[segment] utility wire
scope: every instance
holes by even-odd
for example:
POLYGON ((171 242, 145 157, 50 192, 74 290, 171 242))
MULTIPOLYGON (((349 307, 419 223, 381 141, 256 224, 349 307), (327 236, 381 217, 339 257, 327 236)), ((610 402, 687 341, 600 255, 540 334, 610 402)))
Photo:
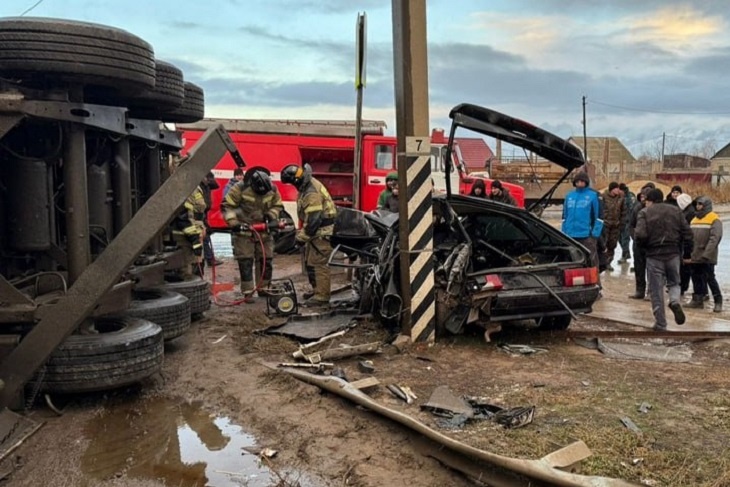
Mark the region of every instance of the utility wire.
POLYGON ((21 17, 30 12, 42 3, 43 3, 44 0, 38 0, 37 2, 20 14, 21 17))
POLYGON ((729 115, 730 112, 685 112, 673 111, 653 110, 640 108, 630 107, 606 103, 598 101, 591 99, 587 99, 587 102, 590 103, 623 110, 639 112, 663 114, 684 115, 729 115))

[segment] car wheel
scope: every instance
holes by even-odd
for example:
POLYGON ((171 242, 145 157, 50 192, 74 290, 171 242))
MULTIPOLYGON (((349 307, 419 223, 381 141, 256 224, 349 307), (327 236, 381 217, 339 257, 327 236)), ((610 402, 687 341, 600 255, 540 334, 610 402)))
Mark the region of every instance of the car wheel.
POLYGON ((71 335, 52 353, 44 368, 38 372, 28 386, 32 390, 54 393, 76 393, 106 390, 133 384, 160 371, 163 363, 163 342, 162 329, 156 324, 143 319, 128 317, 103 317, 84 325, 79 329, 79 333, 71 335))
POLYGON ((152 46, 143 40, 125 31, 103 25, 65 20, 34 18, 11 18, 0 21, 0 70, 5 78, 21 78, 29 85, 37 84, 41 88, 48 78, 113 88, 123 92, 137 92, 155 87, 155 64, 152 46))
POLYGON ((175 276, 165 276, 166 283, 159 288, 173 292, 178 293, 188 298, 190 307, 190 312, 193 319, 197 319, 201 317, 204 312, 210 309, 211 304, 210 297, 210 288, 209 283, 200 277, 196 276, 188 280, 175 276))
POLYGON ((163 115, 162 121, 173 123, 194 123, 204 118, 204 92, 202 88, 190 82, 184 82, 184 96, 182 106, 163 115))
POLYGON ((536 320, 537 325, 540 330, 551 331, 560 331, 568 329, 572 321, 572 316, 568 315, 563 315, 559 316, 544 317, 536 320))
POLYGON ((182 335, 190 328, 191 320, 190 303, 187 297, 175 292, 156 288, 133 290, 133 299, 125 314, 131 316, 148 320, 157 324, 162 328, 164 340, 169 341, 182 335))

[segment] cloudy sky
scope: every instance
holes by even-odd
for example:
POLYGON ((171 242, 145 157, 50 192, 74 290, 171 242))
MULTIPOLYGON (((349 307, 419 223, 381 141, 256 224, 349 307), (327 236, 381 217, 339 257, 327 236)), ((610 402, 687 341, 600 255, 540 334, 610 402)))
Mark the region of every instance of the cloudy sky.
MULTIPOLYGON (((730 141, 730 11, 726 0, 685 1, 658 0, 427 0, 430 109, 432 127, 448 127, 448 109, 461 102, 480 104, 532 122, 563 137, 582 134, 582 97, 586 95, 588 136, 618 136, 635 156, 656 151, 665 132, 668 152, 719 149, 730 141)), ((1 0, 0 16, 16 16, 33 7, 25 16, 57 17, 107 24, 130 31, 153 44, 157 57, 182 67, 186 78, 206 89, 206 116, 236 118, 353 119, 355 111, 354 68, 354 31, 358 11, 368 15, 368 84, 365 92, 364 117, 386 121, 391 133, 395 131, 391 0, 42 0, 34 7, 38 0, 1 0)))

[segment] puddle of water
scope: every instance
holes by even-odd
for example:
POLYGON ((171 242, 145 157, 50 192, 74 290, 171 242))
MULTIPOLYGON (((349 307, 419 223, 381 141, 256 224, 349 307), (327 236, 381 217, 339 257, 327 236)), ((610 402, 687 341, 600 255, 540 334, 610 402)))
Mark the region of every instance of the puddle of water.
MULTIPOLYGON (((178 403, 158 398, 132 401, 112 407, 90 421, 86 428, 86 434, 91 442, 81 461, 82 472, 91 479, 105 479, 124 474, 131 478, 157 480, 178 487, 238 487, 242 486, 261 487, 272 485, 277 479, 273 473, 261 464, 257 456, 248 452, 256 449, 256 440, 227 418, 210 416, 197 404, 178 403)), ((284 476, 303 485, 316 485, 305 481, 299 472, 278 472, 284 476)))

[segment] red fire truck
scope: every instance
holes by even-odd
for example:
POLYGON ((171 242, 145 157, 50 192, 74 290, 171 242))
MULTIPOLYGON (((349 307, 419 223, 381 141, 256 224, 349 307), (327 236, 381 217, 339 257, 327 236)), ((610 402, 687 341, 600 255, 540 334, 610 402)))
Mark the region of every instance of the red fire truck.
MULTIPOLYGON (((280 183, 280 171, 288 164, 309 164, 313 170, 313 175, 327 187, 337 205, 349 207, 353 205, 355 130, 354 122, 337 121, 275 120, 206 119, 196 123, 177 125, 183 132, 185 147, 193 146, 208 127, 223 124, 249 167, 264 166, 270 170, 284 201, 285 209, 296 221, 296 188, 280 183)), ((360 209, 366 211, 376 210, 378 196, 385 187, 385 179, 388 173, 396 170, 396 137, 384 135, 385 123, 378 121, 363 121, 362 128, 360 179, 360 209)), ((222 190, 233 175, 236 164, 227 154, 212 171, 222 188, 212 193, 212 208, 208 216, 210 225, 214 230, 227 228, 220 212, 222 190)), ((437 191, 445 191, 444 156, 447 142, 442 131, 435 131, 432 137, 431 155, 434 186, 437 191)), ((461 170, 450 174, 452 188, 459 188, 460 193, 468 193, 475 179, 468 177, 461 170)), ((524 207, 524 189, 517 185, 504 183, 520 206, 524 207)), ((455 167, 463 168, 457 144, 453 155, 455 167)), ((484 179, 489 192, 491 180, 484 179)))

